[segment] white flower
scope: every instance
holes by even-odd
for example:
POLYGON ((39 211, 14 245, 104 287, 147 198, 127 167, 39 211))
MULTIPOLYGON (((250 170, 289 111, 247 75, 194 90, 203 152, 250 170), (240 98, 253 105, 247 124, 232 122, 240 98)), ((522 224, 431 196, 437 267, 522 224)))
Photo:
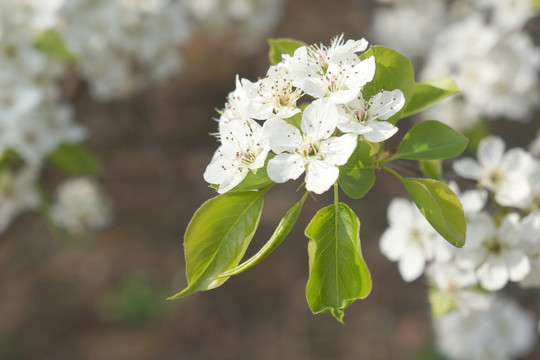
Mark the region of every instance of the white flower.
POLYGON ((233 121, 220 124, 220 137, 222 144, 217 150, 214 155, 204 174, 204 179, 211 184, 219 184, 218 192, 221 194, 226 192, 238 185, 247 175, 251 171, 255 171, 264 166, 265 160, 270 149, 267 142, 263 137, 262 127, 254 121, 245 122, 239 121, 233 121))
POLYGON ((255 98, 259 97, 258 101, 266 105, 269 110, 264 111, 265 116, 269 116, 273 113, 278 117, 285 119, 290 117, 302 111, 296 105, 296 101, 304 94, 300 89, 293 87, 293 79, 287 68, 281 64, 275 66, 271 66, 267 73, 266 77, 254 84, 250 84, 253 88, 249 98, 255 98))
POLYGON ((365 51, 369 43, 364 39, 343 41, 343 35, 333 38, 330 47, 322 45, 303 46, 296 49, 293 56, 283 55, 283 63, 288 67, 296 74, 305 74, 322 73, 327 69, 330 64, 337 64, 351 61, 359 58, 355 53, 365 51))
POLYGON ((398 261, 398 266, 400 274, 405 281, 412 281, 421 276, 424 271, 427 262, 435 259, 442 262, 447 261, 451 258, 452 252, 451 247, 433 228, 422 215, 414 203, 404 199, 396 198, 390 204, 387 211, 390 225, 382 235, 379 243, 381 252, 392 261, 398 261))
POLYGON ((327 98, 314 101, 305 108, 301 122, 302 134, 298 129, 279 118, 269 119, 264 125, 264 131, 272 150, 278 154, 268 162, 267 173, 274 182, 282 183, 292 179, 296 179, 306 170, 306 190, 320 194, 326 191, 334 184, 338 177, 339 171, 336 165, 341 165, 345 164, 357 145, 357 135, 347 134, 337 137, 333 136, 339 116, 336 106, 327 98))
POLYGON ((385 141, 397 132, 399 129, 389 122, 385 121, 398 112, 403 107, 405 100, 401 90, 397 89, 392 91, 381 91, 377 94, 371 97, 369 101, 365 101, 361 95, 356 97, 354 100, 343 106, 346 114, 336 126, 342 131, 356 134, 363 135, 366 140, 372 142, 378 142, 385 141))
POLYGON ((454 162, 454 169, 461 177, 477 180, 480 185, 495 193, 495 198, 498 203, 504 206, 514 206, 520 208, 528 205, 531 191, 528 181, 528 176, 532 169, 533 161, 530 154, 519 148, 512 149, 504 154, 505 146, 504 142, 500 137, 490 136, 480 142, 477 152, 478 162, 470 158, 461 159, 454 162))
POLYGON ((259 88, 257 83, 253 83, 246 79, 239 79, 238 74, 236 77, 236 88, 228 94, 227 101, 224 108, 221 112, 220 123, 228 122, 238 120, 246 123, 252 119, 265 120, 270 118, 273 114, 273 105, 268 103, 267 99, 257 92, 259 88))
POLYGON ((289 69, 294 78, 293 85, 301 89, 308 94, 316 98, 327 96, 336 104, 346 104, 355 98, 366 83, 372 80, 375 72, 375 60, 373 56, 361 61, 355 53, 366 49, 368 43, 363 39, 357 41, 349 40, 343 44, 342 36, 335 39, 329 48, 322 45, 318 46, 304 46, 297 48, 293 56, 284 56, 283 64, 289 69))
POLYGON ((474 269, 481 285, 487 290, 493 291, 501 289, 510 281, 522 281, 530 271, 530 261, 522 247, 522 237, 519 226, 519 215, 515 213, 506 215, 498 229, 489 214, 482 212, 469 220, 467 228, 467 241, 463 248, 456 250, 456 260, 458 265, 467 269, 474 269))
POLYGON ((103 229, 111 222, 112 215, 110 202, 103 194, 99 188, 97 183, 91 179, 87 178, 72 178, 64 181, 58 186, 55 201, 51 206, 51 215, 56 224, 72 236, 80 236, 103 229))
POLYGON ((298 74, 295 78, 294 85, 300 88, 310 95, 316 98, 321 98, 327 95, 335 104, 345 104, 356 98, 366 83, 372 80, 375 72, 375 59, 373 56, 361 61, 355 55, 351 59, 338 63, 330 63, 324 73, 320 71, 316 73, 298 74))

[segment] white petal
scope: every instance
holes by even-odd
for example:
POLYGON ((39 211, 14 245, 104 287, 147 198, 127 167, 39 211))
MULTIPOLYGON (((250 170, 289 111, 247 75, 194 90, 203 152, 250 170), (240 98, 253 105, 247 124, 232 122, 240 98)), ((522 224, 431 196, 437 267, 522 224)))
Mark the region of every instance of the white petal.
POLYGON ((402 229, 398 227, 390 227, 385 230, 382 235, 380 241, 379 246, 381 251, 389 260, 394 261, 399 260, 407 244, 404 240, 402 229))
POLYGON ((486 203, 487 199, 487 191, 483 189, 475 190, 464 191, 459 198, 463 206, 464 212, 467 214, 477 213, 483 209, 486 203))
POLYGON ((482 166, 492 169, 498 168, 502 160, 505 148, 505 143, 500 137, 496 136, 489 136, 481 141, 478 148, 477 155, 478 160, 482 166))
POLYGON ((517 249, 512 249, 514 250, 507 251, 504 255, 509 271, 509 276, 510 280, 515 281, 520 281, 524 279, 529 273, 531 269, 529 258, 521 250, 517 249))
POLYGON ((329 94, 329 97, 332 102, 336 104, 346 104, 350 102, 357 97, 358 94, 361 88, 355 88, 351 89, 341 89, 336 91, 329 94))
POLYGON ((344 75, 349 77, 346 81, 347 87, 351 89, 356 88, 360 89, 368 82, 372 81, 375 73, 375 60, 374 56, 372 56, 358 63, 354 63, 355 67, 345 67, 344 75))
POLYGON ((411 245, 402 256, 399 262, 398 267, 401 275, 404 280, 408 282, 412 281, 416 279, 421 276, 424 271, 425 267, 425 259, 424 255, 420 249, 416 246, 411 245))
POLYGON ((270 179, 278 183, 283 183, 291 179, 296 179, 305 171, 304 160, 300 155, 283 153, 277 155, 273 158, 269 160, 267 168, 267 172, 270 179))
POLYGON ((394 198, 391 202, 387 210, 387 216, 389 223, 393 226, 408 228, 412 224, 414 217, 414 213, 413 204, 408 200, 401 198, 394 198))
POLYGON ((272 150, 277 153, 288 152, 294 152, 296 148, 295 144, 302 140, 299 130, 285 121, 279 118, 271 118, 264 123, 263 128, 263 136, 268 142, 272 150))
POLYGON ((477 271, 477 275, 480 281, 480 283, 486 290, 493 291, 499 290, 503 288, 508 281, 509 277, 508 270, 502 259, 498 258, 493 258, 483 264, 477 271))
POLYGON ((368 141, 376 143, 386 140, 395 134, 398 130, 398 128, 388 122, 384 121, 379 121, 375 120, 367 124, 372 130, 371 132, 364 134, 364 138, 368 141))
POLYGON ((340 117, 336 105, 326 98, 313 101, 310 105, 308 105, 304 111, 301 123, 302 131, 307 134, 314 140, 319 140, 329 138, 335 130, 338 121, 340 117))
POLYGON ((323 154, 325 160, 336 165, 342 165, 346 163, 351 155, 355 149, 357 144, 357 135, 353 134, 345 134, 339 137, 333 137, 327 140, 327 146, 323 154))
POLYGON ((405 103, 405 99, 403 93, 398 89, 391 91, 381 91, 376 95, 370 98, 369 103, 368 115, 368 119, 375 119, 386 120, 398 112, 402 108, 405 103))
POLYGON ((239 169, 234 169, 223 174, 223 177, 219 185, 218 193, 222 194, 230 190, 242 182, 242 181, 248 174, 249 170, 244 170, 240 171, 239 169))
POLYGON ((458 160, 453 162, 453 168, 456 173, 462 177, 470 179, 479 180, 482 178, 482 169, 478 162, 470 158, 466 158, 458 160))
POLYGON ((338 123, 337 128, 341 131, 347 133, 353 133, 359 135, 365 134, 369 132, 373 131, 373 129, 369 127, 359 123, 338 123))
POLYGON ((320 194, 326 191, 334 184, 338 177, 339 171, 337 167, 329 162, 327 161, 315 160, 310 162, 307 168, 306 175, 306 189, 315 193, 320 194))
POLYGON ((300 77, 296 78, 293 82, 293 85, 301 89, 306 93, 311 96, 315 98, 320 98, 326 95, 328 85, 325 80, 321 78, 317 75, 310 74, 310 76, 300 77))

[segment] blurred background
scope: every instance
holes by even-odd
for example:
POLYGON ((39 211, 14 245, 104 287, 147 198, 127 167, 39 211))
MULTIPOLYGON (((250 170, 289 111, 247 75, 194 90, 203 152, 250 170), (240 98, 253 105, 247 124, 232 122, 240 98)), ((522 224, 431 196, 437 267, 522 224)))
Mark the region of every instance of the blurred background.
MULTIPOLYGON (((442 359, 433 349, 426 280, 404 283, 395 264, 380 255, 378 240, 387 225, 386 208, 392 197, 408 197, 399 183, 386 173, 379 173, 375 187, 361 200, 347 202, 360 218, 363 253, 373 279, 373 291, 367 299, 358 301, 347 309, 344 326, 328 315, 312 315, 305 299, 305 286, 308 276, 307 240, 302 231, 317 210, 333 201, 327 194, 308 199, 297 224, 285 241, 269 258, 249 271, 234 277, 217 289, 172 301, 164 300, 186 286, 182 236, 192 215, 202 203, 216 194, 201 177, 219 143, 209 133, 217 131, 216 110, 223 107, 228 93, 234 89, 235 74, 253 81, 264 76, 269 66, 265 37, 290 37, 309 43, 328 43, 332 37, 344 33, 347 40, 365 38, 371 43, 393 46, 374 39, 373 22, 376 6, 375 1, 353 0, 291 0, 284 2, 266 1, 268 9, 255 14, 252 23, 271 23, 259 34, 238 19, 226 24, 214 24, 241 11, 240 7, 217 15, 205 25, 194 16, 189 33, 177 51, 183 63, 179 71, 128 96, 95 98, 96 92, 75 68, 61 78, 61 98, 72 103, 74 118, 88 130, 86 144, 102 162, 103 170, 97 180, 110 201, 113 215, 110 226, 94 235, 71 237, 53 230, 38 212, 24 212, 0 235, 0 360, 60 359, 141 359, 442 359)), ((274 187, 266 197, 261 224, 247 255, 253 254, 264 244, 283 215, 296 199, 292 195, 300 183, 296 182, 274 187)), ((526 146, 539 128, 537 111, 530 122, 491 121, 492 132, 504 134, 510 146, 526 146)), ((45 167, 40 174, 44 189, 52 194, 63 176, 55 168, 45 167)), ((539 314, 538 291, 519 293, 519 302, 539 314)), ((527 31, 538 40, 539 20, 533 16, 527 23, 527 31)), ((401 121, 398 139, 412 124, 411 120, 401 121)), ((536 347, 525 359, 540 359, 540 343, 536 347)), ((415 60, 415 67, 423 66, 423 59, 415 60)))

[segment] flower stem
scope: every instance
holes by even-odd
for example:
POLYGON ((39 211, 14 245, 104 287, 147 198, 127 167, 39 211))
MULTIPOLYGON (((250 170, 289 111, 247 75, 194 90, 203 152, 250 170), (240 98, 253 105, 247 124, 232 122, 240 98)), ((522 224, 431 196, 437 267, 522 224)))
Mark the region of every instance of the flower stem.
POLYGON ((334 204, 336 208, 337 208, 339 201, 339 196, 338 185, 337 180, 334 184, 334 204))
POLYGON ((390 173, 396 177, 401 181, 403 181, 404 180, 402 176, 394 170, 386 166, 382 165, 380 165, 382 169, 383 169, 390 173))

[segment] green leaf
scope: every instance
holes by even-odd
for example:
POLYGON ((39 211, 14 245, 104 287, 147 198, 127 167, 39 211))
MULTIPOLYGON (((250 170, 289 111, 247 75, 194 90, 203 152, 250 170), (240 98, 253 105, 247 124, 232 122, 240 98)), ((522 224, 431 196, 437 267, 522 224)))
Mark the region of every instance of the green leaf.
POLYGON ((280 245, 289 233, 296 222, 308 193, 307 191, 303 198, 292 207, 281 220, 268 242, 252 257, 236 267, 217 276, 217 278, 233 276, 238 274, 254 266, 262 261, 280 245))
POLYGON ((301 127, 302 113, 298 113, 294 115, 293 116, 283 120, 287 121, 286 122, 294 126, 298 129, 301 130, 301 127))
POLYGON ((184 245, 186 264, 186 273, 189 287, 168 299, 173 299, 185 296, 198 291, 208 290, 219 286, 225 282, 228 278, 215 279, 216 276, 238 265, 257 229, 263 206, 263 192, 246 191, 242 192, 231 192, 218 196, 207 201, 197 210, 187 228, 184 237, 184 245))
POLYGON ((430 179, 408 178, 404 178, 402 182, 423 215, 439 234, 456 247, 462 247, 465 243, 466 223, 462 205, 457 197, 448 186, 438 181, 430 179))
POLYGON ((363 89, 364 98, 367 100, 372 96, 376 94, 383 89, 389 91, 399 89, 404 93, 405 103, 402 109, 397 114, 386 120, 394 124, 402 117, 405 109, 413 96, 415 84, 414 79, 414 70, 410 61, 404 56, 392 49, 381 46, 371 46, 360 58, 365 59, 371 56, 375 56, 376 68, 375 74, 373 80, 365 85, 363 89))
POLYGON ((413 160, 432 160, 450 158, 459 155, 467 147, 468 139, 457 131, 446 125, 438 121, 432 120, 428 120, 416 124, 403 138, 394 157, 399 158, 413 160))
POLYGON ((354 199, 362 198, 371 188, 374 184, 375 180, 375 172, 373 162, 373 156, 371 148, 367 142, 360 141, 347 163, 340 167, 340 172, 338 181, 341 188, 348 196, 354 199))
POLYGON ((442 161, 440 160, 421 160, 420 159, 419 164, 420 169, 425 176, 432 179, 437 180, 442 180, 442 161))
POLYGON ((46 54, 63 61, 71 62, 75 62, 77 59, 75 55, 69 51, 64 42, 59 32, 53 29, 43 31, 39 32, 36 37, 34 43, 35 47, 46 54))
POLYGON ((403 114, 403 117, 407 117, 415 114, 425 109, 431 105, 448 97, 459 92, 459 88, 455 82, 449 78, 443 77, 444 78, 430 79, 415 83, 413 96, 410 102, 407 106, 403 114))
POLYGON ((431 307, 432 317, 435 318, 450 312, 457 309, 457 303, 456 298, 454 293, 442 291, 435 289, 430 289, 429 294, 429 300, 431 307))
POLYGON ((48 162, 57 168, 69 174, 76 175, 95 175, 101 173, 102 167, 99 160, 88 148, 81 144, 61 144, 48 158, 48 162))
POLYGON ((533 0, 533 6, 537 12, 540 12, 540 0, 533 0))
POLYGON ((271 64, 274 65, 281 62, 283 54, 293 55, 295 50, 300 47, 306 45, 305 43, 293 39, 283 38, 279 38, 277 39, 268 39, 269 48, 269 59, 271 64))
POLYGON ((310 274, 306 290, 307 299, 312 312, 316 314, 330 312, 338 321, 343 322, 344 309, 358 299, 364 298, 369 295, 372 285, 371 276, 362 255, 359 234, 360 223, 353 211, 346 205, 342 203, 337 203, 319 210, 306 229, 305 233, 310 239, 308 246, 310 274))

